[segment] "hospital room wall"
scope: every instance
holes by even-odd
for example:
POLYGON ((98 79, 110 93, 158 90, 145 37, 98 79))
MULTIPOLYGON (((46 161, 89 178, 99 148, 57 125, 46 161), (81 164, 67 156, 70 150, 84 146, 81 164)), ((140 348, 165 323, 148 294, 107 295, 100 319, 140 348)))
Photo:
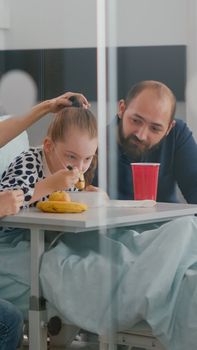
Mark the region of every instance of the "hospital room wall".
MULTIPOLYGON (((96 24, 97 20, 96 5, 96 0, 60 0, 56 2, 52 0, 36 0, 32 1, 20 0, 0 0, 0 50, 1 55, 0 62, 0 73, 5 72, 11 69, 24 69, 33 76, 38 88, 38 100, 50 97, 68 89, 83 91, 91 101, 94 110, 96 111, 96 51, 97 39, 96 24)), ((122 96, 134 82, 143 79, 154 79, 163 80, 174 90, 178 100, 177 115, 185 119, 186 111, 185 94, 187 65, 186 60, 188 41, 191 45, 188 36, 188 22, 191 29, 191 22, 189 16, 193 15, 194 0, 116 0, 116 33, 114 42, 110 39, 110 45, 118 47, 118 98, 122 96)), ((46 119, 29 129, 30 143, 37 144, 42 138, 47 121, 46 119)), ((192 62, 190 62, 189 73, 192 74, 193 68, 192 62)))
MULTIPOLYGON (((20 49, 74 47, 95 47, 96 43, 96 0, 58 0, 58 2, 51 0, 36 0, 32 1, 20 0, 1 0, 2 4, 4 2, 5 11, 10 18, 10 27, 5 34, 5 48, 10 49, 20 49)), ((117 6, 117 45, 122 46, 167 45, 185 45, 187 42, 187 29, 186 16, 189 0, 132 0, 114 0, 117 6)))

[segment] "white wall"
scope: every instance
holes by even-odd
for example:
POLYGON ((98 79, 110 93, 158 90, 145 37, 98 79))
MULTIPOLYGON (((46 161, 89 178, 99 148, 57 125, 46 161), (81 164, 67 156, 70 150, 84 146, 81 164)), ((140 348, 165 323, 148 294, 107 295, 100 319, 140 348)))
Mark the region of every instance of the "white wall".
MULTIPOLYGON (((86 47, 96 47, 96 0, 28 0, 0 0, 5 1, 10 10, 10 29, 5 32, 5 45, 6 49, 45 48, 86 47)), ((113 0, 117 5, 116 17, 117 37, 116 42, 118 46, 153 45, 178 45, 187 43, 187 23, 186 19, 188 0, 113 0)), ((114 15, 110 11, 110 16, 114 15)))
POLYGON ((196 104, 197 96, 197 0, 188 0, 187 22, 188 20, 187 26, 188 30, 187 34, 188 38, 187 47, 187 79, 186 100, 187 122, 191 129, 197 141, 197 102, 196 104))
MULTIPOLYGON (((95 47, 97 38, 96 31, 96 0, 4 0, 0 0, 0 6, 3 6, 4 16, 0 16, 0 18, 8 18, 10 23, 9 29, 4 29, 0 28, 0 49, 21 49, 50 48, 95 47)), ((193 12, 194 4, 197 0, 110 0, 117 5, 115 16, 116 32, 114 42, 110 40, 110 44, 121 46, 172 45, 187 45, 191 37, 188 31, 188 23, 191 31, 193 22, 190 21, 190 17, 193 12)), ((30 136, 33 143, 33 135, 37 135, 37 129, 43 129, 39 123, 30 129, 30 136)), ((178 116, 184 117, 186 106, 183 104, 178 104, 177 113, 178 116)), ((197 122, 195 116, 190 113, 189 124, 197 128, 197 122)), ((190 75, 192 75, 194 68, 194 63, 190 63, 190 75)), ((190 57, 192 57, 193 48, 192 43, 190 57)), ((42 120, 43 126, 49 122, 42 120)), ((109 16, 113 16, 112 11, 109 16)))
POLYGON ((5 47, 5 32, 9 27, 10 29, 10 15, 9 4, 5 1, 7 0, 0 0, 0 49, 4 49, 5 47))
POLYGON ((117 23, 118 27, 117 33, 118 39, 118 44, 122 46, 133 45, 175 45, 186 44, 187 40, 186 33, 187 33, 186 26, 186 11, 188 0, 134 0, 136 1, 128 0, 117 0, 118 9, 117 7, 118 19, 117 23))
POLYGON ((9 49, 57 48, 74 47, 91 47, 95 46, 96 40, 96 11, 95 0, 31 0, 6 0, 9 4, 10 9, 11 25, 10 30, 6 32, 6 48, 9 49))

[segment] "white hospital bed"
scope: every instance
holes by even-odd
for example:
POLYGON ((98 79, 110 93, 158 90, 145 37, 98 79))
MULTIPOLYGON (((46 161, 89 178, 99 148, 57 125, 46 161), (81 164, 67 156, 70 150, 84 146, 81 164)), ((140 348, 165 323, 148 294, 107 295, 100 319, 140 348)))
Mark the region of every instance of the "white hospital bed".
POLYGON ((151 329, 146 322, 141 322, 134 327, 130 330, 126 330, 109 336, 101 336, 99 337, 100 345, 100 350, 116 350, 118 347, 118 345, 124 345, 124 349, 131 350, 143 350, 165 350, 165 349, 159 341, 153 335, 151 329))

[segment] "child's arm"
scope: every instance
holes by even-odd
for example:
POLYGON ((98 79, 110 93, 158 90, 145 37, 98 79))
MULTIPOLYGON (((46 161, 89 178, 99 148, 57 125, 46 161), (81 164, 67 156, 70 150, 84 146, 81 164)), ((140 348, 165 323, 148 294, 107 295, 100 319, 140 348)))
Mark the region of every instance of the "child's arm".
POLYGON ((17 157, 13 161, 9 166, 4 172, 1 179, 0 186, 0 190, 3 191, 8 189, 17 190, 22 190, 24 195, 24 206, 28 205, 34 191, 35 184, 39 181, 39 179, 44 177, 43 171, 42 160, 42 148, 31 148, 27 151, 22 153, 17 157))
POLYGON ((67 190, 70 188, 74 187, 75 183, 78 181, 79 177, 79 173, 78 169, 75 168, 71 171, 64 169, 60 170, 52 175, 42 180, 38 181, 35 185, 34 191, 31 199, 29 202, 29 204, 33 203, 55 191, 67 190))
POLYGON ((24 206, 28 206, 36 201, 41 199, 49 194, 54 191, 70 189, 78 180, 79 176, 79 172, 77 168, 73 168, 71 171, 64 169, 60 170, 54 174, 44 179, 42 156, 42 148, 32 148, 25 152, 21 153, 10 165, 7 170, 3 173, 0 185, 0 190, 11 189, 19 189, 23 191, 24 195, 24 206))

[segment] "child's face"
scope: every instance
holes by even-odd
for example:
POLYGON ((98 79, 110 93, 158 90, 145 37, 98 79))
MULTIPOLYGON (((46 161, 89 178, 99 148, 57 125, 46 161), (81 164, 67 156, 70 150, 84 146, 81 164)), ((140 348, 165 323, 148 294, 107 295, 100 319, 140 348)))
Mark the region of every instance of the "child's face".
POLYGON ((82 132, 78 129, 73 127, 65 134, 65 141, 58 141, 54 143, 49 139, 45 140, 44 144, 44 148, 48 164, 51 171, 53 173, 61 169, 65 168, 69 165, 73 167, 77 167, 79 171, 83 173, 87 171, 91 163, 97 149, 98 143, 98 139, 96 138, 91 139, 87 132, 82 132))

